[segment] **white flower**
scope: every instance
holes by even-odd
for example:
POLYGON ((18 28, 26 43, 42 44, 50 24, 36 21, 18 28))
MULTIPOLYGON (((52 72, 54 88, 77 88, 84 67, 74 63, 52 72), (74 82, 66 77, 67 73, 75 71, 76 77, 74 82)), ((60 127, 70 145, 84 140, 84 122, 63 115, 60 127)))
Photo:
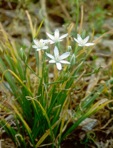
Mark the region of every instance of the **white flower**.
POLYGON ((64 59, 68 57, 70 54, 70 52, 66 52, 61 55, 59 55, 59 51, 57 47, 55 45, 54 52, 54 56, 50 54, 46 53, 46 54, 51 60, 50 59, 49 63, 56 63, 57 69, 60 70, 62 69, 62 64, 69 64, 71 63, 65 60, 64 59))
POLYGON ((35 38, 34 43, 36 45, 31 46, 34 48, 38 51, 42 49, 43 50, 45 50, 49 47, 46 45, 48 42, 48 40, 42 40, 44 39, 36 40, 35 38))
POLYGON ((48 33, 46 33, 49 38, 50 38, 50 44, 56 43, 57 42, 61 42, 63 39, 64 38, 69 35, 68 34, 68 33, 61 36, 60 35, 59 30, 57 28, 54 33, 54 35, 52 35, 48 33))
POLYGON ((79 34, 77 34, 77 40, 75 37, 74 39, 78 44, 78 46, 91 46, 95 44, 93 43, 87 43, 89 39, 89 36, 88 36, 85 38, 83 40, 79 34))

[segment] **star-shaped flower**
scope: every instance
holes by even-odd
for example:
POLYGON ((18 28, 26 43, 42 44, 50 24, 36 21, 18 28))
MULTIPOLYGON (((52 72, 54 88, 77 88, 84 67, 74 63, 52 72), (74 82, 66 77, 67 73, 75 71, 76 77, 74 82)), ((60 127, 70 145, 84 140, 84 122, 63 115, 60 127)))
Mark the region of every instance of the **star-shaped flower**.
POLYGON ((88 43, 89 37, 88 35, 86 38, 82 39, 80 35, 78 33, 77 35, 77 40, 75 37, 74 39, 78 44, 78 46, 91 46, 95 44, 93 43, 88 43))
POLYGON ((57 42, 61 42, 63 39, 64 38, 68 36, 68 33, 60 36, 59 30, 57 28, 54 33, 54 35, 52 35, 48 33, 46 33, 47 35, 50 39, 49 42, 50 40, 50 44, 57 43, 57 42))
POLYGON ((59 55, 59 51, 57 47, 55 45, 54 52, 54 56, 48 53, 45 54, 51 59, 49 62, 50 63, 56 63, 57 68, 58 70, 62 70, 62 64, 69 64, 71 63, 65 60, 64 59, 68 57, 70 54, 70 52, 66 52, 61 55, 59 55))
POLYGON ((48 40, 44 40, 42 39, 38 40, 34 39, 34 44, 36 45, 31 46, 34 48, 38 51, 42 49, 43 50, 49 49, 48 48, 48 46, 46 45, 48 42, 48 40))

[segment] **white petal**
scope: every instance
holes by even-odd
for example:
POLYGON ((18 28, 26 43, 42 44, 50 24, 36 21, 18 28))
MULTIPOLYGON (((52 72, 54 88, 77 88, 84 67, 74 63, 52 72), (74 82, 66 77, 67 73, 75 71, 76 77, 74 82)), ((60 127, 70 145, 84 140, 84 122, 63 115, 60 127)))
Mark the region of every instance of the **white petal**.
POLYGON ((36 51, 40 51, 42 49, 38 48, 37 47, 36 51))
POLYGON ((39 40, 41 41, 39 42, 44 43, 44 40, 42 39, 39 40))
POLYGON ((62 67, 61 63, 56 63, 57 69, 60 70, 62 69, 62 67))
POLYGON ((83 40, 79 34, 77 34, 77 40, 79 41, 83 41, 83 40))
POLYGON ((64 60, 59 61, 63 64, 69 64, 71 63, 65 60, 64 60))
POLYGON ((75 37, 74 39, 78 44, 79 42, 75 37))
POLYGON ((93 46, 95 44, 93 43, 86 43, 85 46, 93 46))
POLYGON ((39 45, 38 40, 35 39, 33 40, 36 45, 38 46, 39 45))
POLYGON ((60 56, 60 58, 61 60, 67 58, 70 54, 70 52, 66 52, 60 56))
POLYGON ((86 45, 87 44, 80 44, 79 42, 78 46, 82 47, 86 45))
POLYGON ((66 38, 64 37, 68 36, 68 33, 63 35, 59 38, 61 39, 66 38))
POLYGON ((89 39, 89 36, 88 36, 82 41, 85 43, 87 43, 89 39))
POLYGON ((39 48, 35 45, 32 45, 32 48, 39 48))
POLYGON ((54 56, 53 56, 50 54, 46 53, 46 55, 50 58, 54 60, 54 56))
POLYGON ((54 33, 55 38, 57 38, 58 40, 59 36, 59 30, 57 28, 54 33))
POLYGON ((45 44, 46 42, 46 44, 50 42, 50 40, 49 39, 45 39, 44 42, 45 44))
POLYGON ((45 46, 41 49, 48 49, 48 46, 45 46))
POLYGON ((54 60, 50 60, 49 63, 56 63, 56 61, 54 60))
POLYGON ((54 36, 48 33, 46 33, 48 37, 52 40, 54 40, 54 36))
POLYGON ((54 44, 55 42, 56 41, 50 40, 49 39, 50 44, 54 44))
POLYGON ((55 57, 59 57, 59 51, 57 47, 55 45, 54 51, 54 55, 55 57))
POLYGON ((54 42, 59 42, 63 41, 63 40, 59 38, 60 39, 58 39, 54 42))

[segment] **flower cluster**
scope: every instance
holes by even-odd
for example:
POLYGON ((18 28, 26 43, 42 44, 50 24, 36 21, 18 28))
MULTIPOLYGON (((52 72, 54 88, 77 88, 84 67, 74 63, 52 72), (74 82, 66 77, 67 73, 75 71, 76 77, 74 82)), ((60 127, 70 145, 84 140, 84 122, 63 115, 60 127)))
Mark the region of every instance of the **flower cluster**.
POLYGON ((71 63, 65 60, 64 59, 68 57, 70 54, 70 52, 66 52, 61 55, 60 57, 59 52, 59 51, 57 47, 55 45, 54 52, 54 56, 48 53, 45 54, 51 59, 49 62, 50 63, 56 63, 57 69, 60 70, 62 69, 62 65, 60 64, 69 64, 71 63))
POLYGON ((38 51, 42 49, 43 50, 49 49, 47 48, 49 47, 45 44, 49 41, 47 40, 39 39, 41 40, 34 40, 34 44, 36 45, 31 46, 34 48, 38 51))
POLYGON ((88 43, 89 37, 88 35, 86 38, 82 39, 80 35, 78 33, 77 35, 77 40, 75 37, 74 39, 78 44, 78 46, 91 46, 95 44, 93 43, 88 43))
MULTIPOLYGON (((64 59, 68 57, 70 54, 70 52, 66 52, 61 55, 59 55, 59 50, 57 46, 57 43, 61 42, 61 40, 62 42, 64 38, 68 36, 68 33, 60 36, 59 30, 57 28, 54 33, 54 35, 49 34, 51 33, 46 33, 49 38, 49 39, 44 40, 42 39, 38 40, 34 39, 34 45, 32 47, 36 49, 38 51, 42 50, 46 50, 50 47, 48 47, 48 43, 53 44, 55 44, 54 51, 54 55, 50 55, 52 54, 46 52, 47 57, 49 57, 50 58, 49 63, 55 63, 58 70, 62 70, 62 64, 69 64, 71 63, 65 60, 64 59)), ((74 38, 74 41, 78 43, 78 46, 91 46, 95 44, 93 43, 88 42, 89 38, 89 36, 85 37, 87 38, 82 39, 82 37, 78 34, 77 33, 77 38, 74 38)))
POLYGON ((63 41, 63 37, 64 38, 68 36, 68 34, 63 34, 65 35, 60 36, 59 31, 57 28, 54 33, 54 36, 48 33, 46 33, 49 38, 50 38, 50 44, 51 44, 63 41))

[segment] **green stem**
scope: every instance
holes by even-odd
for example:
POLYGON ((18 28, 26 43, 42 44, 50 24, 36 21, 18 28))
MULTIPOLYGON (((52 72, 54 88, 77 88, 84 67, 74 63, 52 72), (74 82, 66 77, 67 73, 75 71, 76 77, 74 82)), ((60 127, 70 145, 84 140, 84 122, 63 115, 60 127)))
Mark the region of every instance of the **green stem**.
POLYGON ((39 77, 42 78, 42 54, 40 49, 39 54, 39 77))

